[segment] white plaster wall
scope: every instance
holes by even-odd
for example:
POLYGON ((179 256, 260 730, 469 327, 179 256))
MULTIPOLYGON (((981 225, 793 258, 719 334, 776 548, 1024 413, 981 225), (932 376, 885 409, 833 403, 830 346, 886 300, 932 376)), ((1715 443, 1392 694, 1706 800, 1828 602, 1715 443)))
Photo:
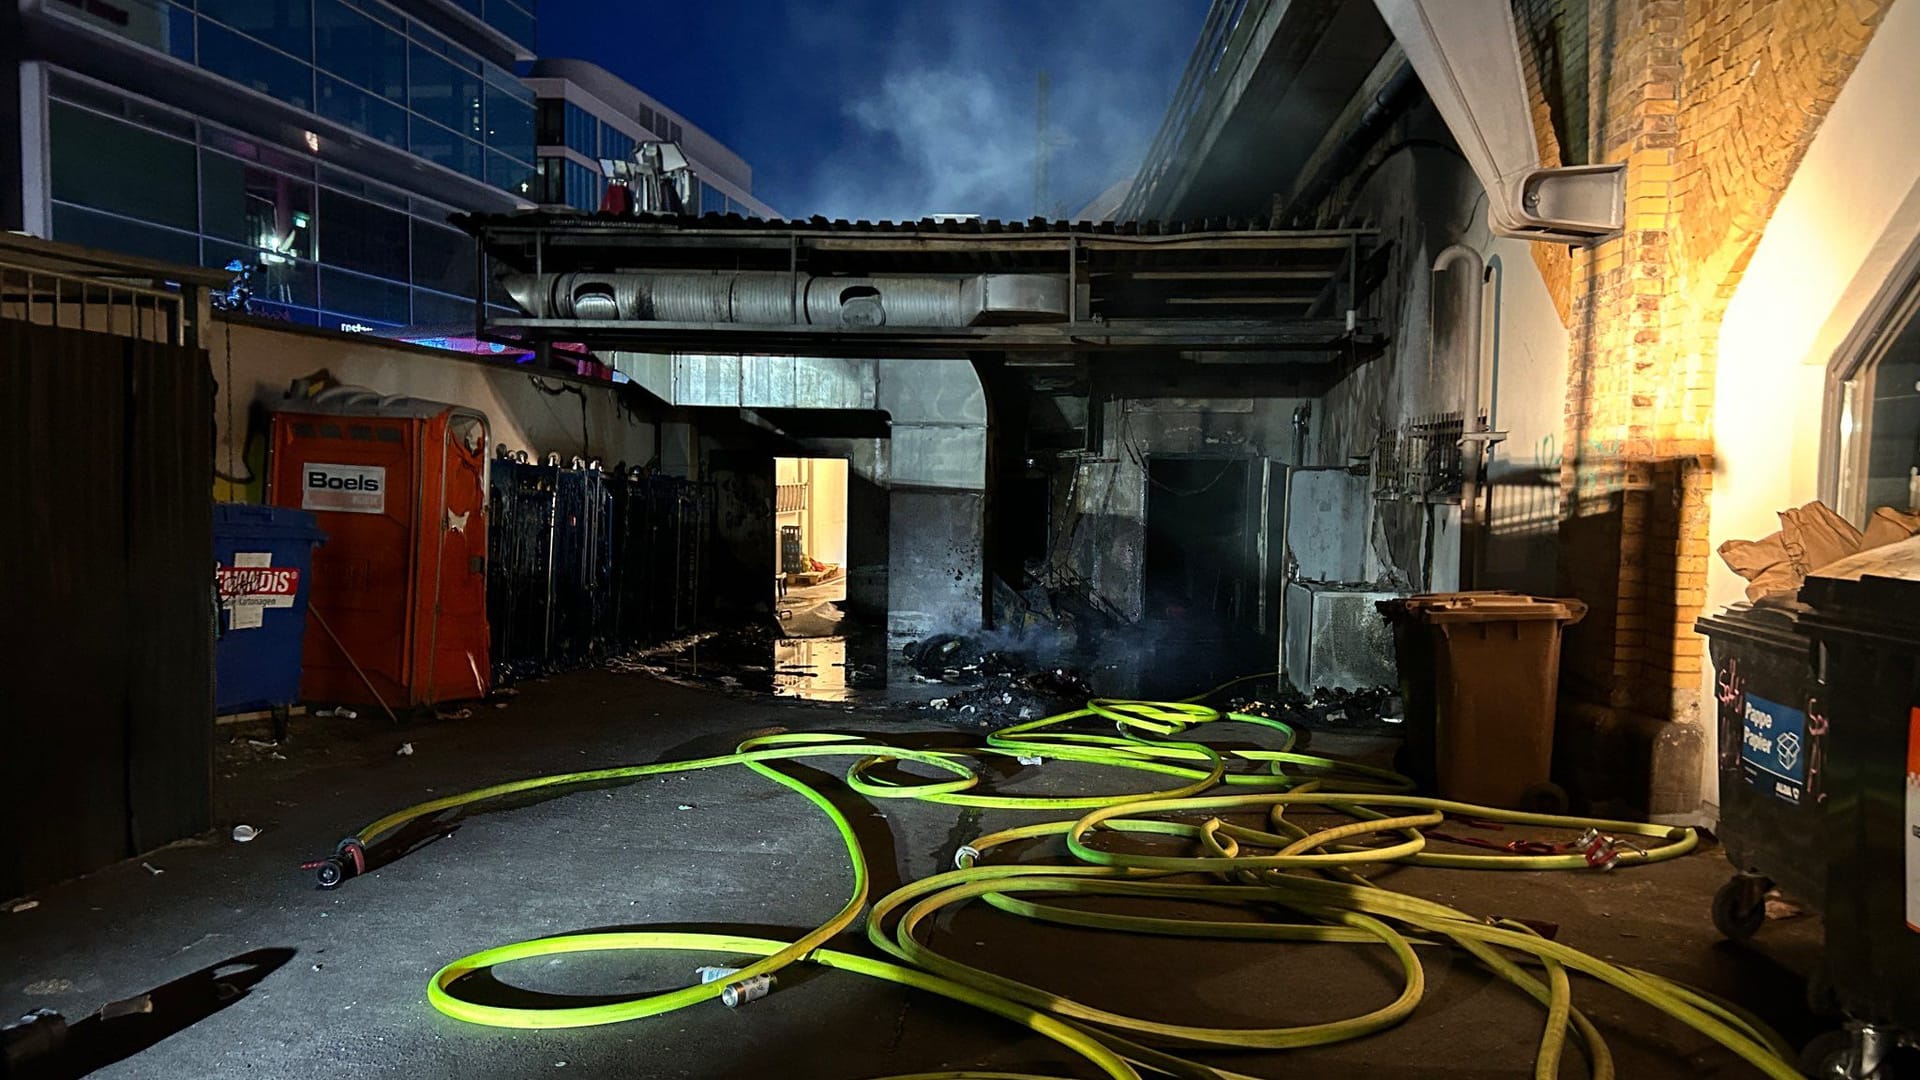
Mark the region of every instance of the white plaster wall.
MULTIPOLYGON (((1715 463, 1709 534, 1714 547, 1729 539, 1761 537, 1777 529, 1776 512, 1816 498, 1825 366, 1883 284, 1892 264, 1920 235, 1920 86, 1920 0, 1894 2, 1791 180, 1731 301, 1721 331, 1715 379, 1714 429, 1715 463)), ((1744 583, 1715 558, 1709 561, 1709 609, 1742 599, 1744 583)), ((1708 751, 1703 757, 1703 791, 1717 804, 1716 732, 1708 725, 1708 751)), ((1713 700, 1712 671, 1702 677, 1703 702, 1713 700)))
POLYGON ((812 460, 808 523, 810 552, 823 562, 845 566, 847 561, 848 495, 849 462, 845 459, 826 458, 812 460))
MULTIPOLYGON (((1490 454, 1491 534, 1482 562, 1481 585, 1550 593, 1557 580, 1557 477, 1563 433, 1569 338, 1526 241, 1494 238, 1487 226, 1483 193, 1466 166, 1451 156, 1432 152, 1402 154, 1377 170, 1359 201, 1406 250, 1397 310, 1388 313, 1394 343, 1388 353, 1355 371, 1318 406, 1319 461, 1331 463, 1368 450, 1375 433, 1423 415, 1462 408, 1465 374, 1446 339, 1459 320, 1454 310, 1430 311, 1436 293, 1430 267, 1440 249, 1455 241, 1480 253, 1494 274, 1484 290, 1479 407, 1489 409, 1491 426, 1509 434, 1490 454)), ((1458 588, 1458 511, 1440 506, 1419 526, 1432 535, 1432 590, 1458 588)), ((1395 561, 1382 506, 1372 506, 1366 576, 1372 581, 1417 575, 1419 560, 1404 541, 1395 561)), ((1450 305, 1467 276, 1457 265, 1439 302, 1450 305)))
MULTIPOLYGON (((278 404, 293 380, 325 371, 340 383, 367 387, 383 394, 412 396, 475 408, 489 416, 492 442, 540 456, 555 450, 568 460, 575 455, 601 458, 609 468, 619 463, 646 464, 656 453, 653 425, 625 410, 611 388, 583 386, 581 394, 542 392, 525 371, 490 367, 450 352, 402 346, 376 338, 356 335, 322 335, 243 324, 216 323, 209 344, 210 363, 220 388, 216 402, 216 467, 227 473, 230 460, 245 469, 243 449, 234 446, 229 429, 228 393, 233 392, 232 422, 245 437, 251 407, 278 404)), ((550 379, 542 380, 550 389, 566 385, 550 379)))
POLYGON ((1493 269, 1495 281, 1489 282, 1484 396, 1493 430, 1506 432, 1506 438, 1491 450, 1488 473, 1490 484, 1489 536, 1481 585, 1550 594, 1557 586, 1558 522, 1558 475, 1564 434, 1569 338, 1526 240, 1486 238, 1476 245, 1493 269))

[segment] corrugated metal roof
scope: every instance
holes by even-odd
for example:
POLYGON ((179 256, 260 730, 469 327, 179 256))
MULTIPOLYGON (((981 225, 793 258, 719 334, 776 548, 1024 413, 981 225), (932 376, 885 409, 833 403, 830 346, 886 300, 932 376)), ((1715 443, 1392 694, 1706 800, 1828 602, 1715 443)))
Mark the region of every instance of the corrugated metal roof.
POLYGON ((821 216, 799 219, 765 219, 732 214, 676 215, 618 215, 542 208, 491 215, 454 215, 453 223, 471 232, 483 227, 507 227, 669 230, 720 230, 821 233, 921 234, 965 236, 1040 235, 1172 236, 1207 233, 1271 231, 1270 221, 1221 218, 1174 222, 1142 221, 1112 222, 1052 220, 1038 217, 1024 220, 924 218, 912 221, 831 219, 821 216))

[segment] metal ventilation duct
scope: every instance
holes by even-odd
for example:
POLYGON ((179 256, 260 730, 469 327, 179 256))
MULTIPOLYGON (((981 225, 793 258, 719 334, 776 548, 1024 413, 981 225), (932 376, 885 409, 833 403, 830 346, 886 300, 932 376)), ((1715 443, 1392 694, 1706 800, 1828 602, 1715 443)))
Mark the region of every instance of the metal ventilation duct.
POLYGON ((1373 0, 1489 196, 1489 222, 1495 234, 1556 243, 1588 243, 1622 230, 1625 211, 1625 164, 1542 167, 1510 0, 1373 0))
POLYGON ((823 277, 782 272, 739 272, 719 273, 580 272, 563 274, 516 274, 501 279, 510 297, 534 318, 643 321, 704 324, 949 327, 1067 320, 1070 313, 1069 284, 1065 275, 1023 274, 988 274, 965 277, 823 277))

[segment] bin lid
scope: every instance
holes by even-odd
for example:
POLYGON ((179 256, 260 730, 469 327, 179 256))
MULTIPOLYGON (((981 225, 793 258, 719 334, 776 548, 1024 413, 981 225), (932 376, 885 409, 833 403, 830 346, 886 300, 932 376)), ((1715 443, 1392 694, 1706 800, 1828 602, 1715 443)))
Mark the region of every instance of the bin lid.
POLYGON ((1806 605, 1787 598, 1775 597, 1756 603, 1738 602, 1715 614, 1704 614, 1694 622, 1696 632, 1710 636, 1736 638, 1795 651, 1803 651, 1807 643, 1805 636, 1797 628, 1798 617, 1808 612, 1806 605))
POLYGON ((215 538, 230 538, 304 540, 315 543, 325 543, 328 534, 319 528, 314 514, 300 509, 253 504, 231 503, 215 503, 213 521, 215 538))
POLYGON ((1379 607, 1390 619, 1411 618, 1440 623, 1553 620, 1570 624, 1579 622, 1587 612, 1587 605, 1578 599, 1546 598, 1499 590, 1427 594, 1380 602, 1379 607))
POLYGON ((1920 535, 1908 539, 1860 552, 1829 565, 1808 576, 1800 591, 1800 600, 1811 609, 1808 617, 1815 622, 1841 621, 1864 624, 1863 628, 1920 628, 1920 535))

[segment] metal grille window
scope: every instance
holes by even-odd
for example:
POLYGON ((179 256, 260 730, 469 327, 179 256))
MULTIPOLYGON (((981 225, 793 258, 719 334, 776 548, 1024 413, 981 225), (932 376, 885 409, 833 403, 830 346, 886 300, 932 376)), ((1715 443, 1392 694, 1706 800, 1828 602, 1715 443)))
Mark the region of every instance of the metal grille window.
POLYGON ((1376 443, 1373 464, 1375 498, 1444 502, 1458 501, 1461 491, 1463 422, 1459 413, 1442 413, 1422 417, 1380 435, 1376 443))

